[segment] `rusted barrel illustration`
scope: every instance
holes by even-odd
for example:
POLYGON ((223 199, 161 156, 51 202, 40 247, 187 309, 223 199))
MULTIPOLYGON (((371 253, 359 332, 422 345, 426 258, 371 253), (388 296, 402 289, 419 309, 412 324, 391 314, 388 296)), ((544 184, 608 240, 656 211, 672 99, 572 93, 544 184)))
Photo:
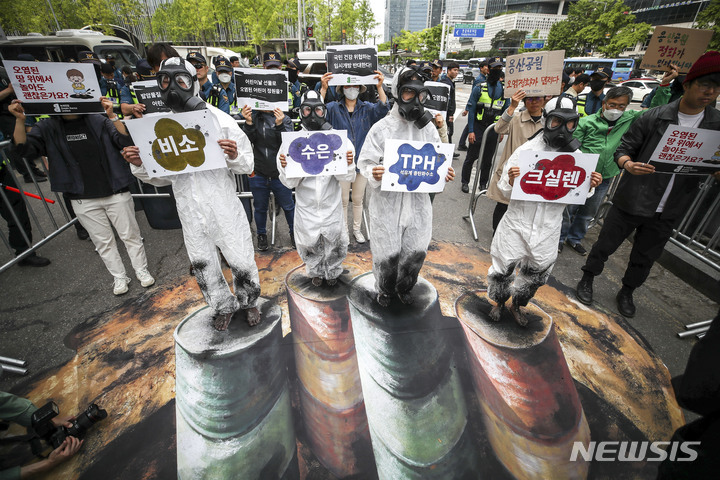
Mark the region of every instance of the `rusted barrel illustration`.
POLYGON ((289 272, 286 278, 288 304, 297 373, 300 381, 299 390, 300 406, 310 447, 321 463, 337 477, 357 476, 374 469, 374 464, 362 390, 347 299, 348 287, 351 278, 346 274, 342 275, 335 286, 314 287, 305 272, 303 265, 289 272))
POLYGON ((203 308, 186 317, 175 330, 176 354, 176 403, 178 479, 243 478, 298 478, 296 446, 286 368, 287 354, 282 342, 281 309, 262 299, 258 306, 263 317, 260 325, 250 328, 245 321, 234 320, 226 332, 218 332, 212 326, 210 308, 203 308))
POLYGON ((528 312, 533 318, 527 328, 519 327, 507 311, 497 324, 487 316, 491 308, 484 291, 466 293, 456 301, 456 313, 464 331, 472 375, 490 442, 499 460, 517 479, 586 479, 589 465, 583 461, 569 462, 574 442, 590 442, 590 432, 574 383, 554 329, 552 319, 533 303, 528 306, 528 312))
POLYGON ((403 305, 397 299, 386 309, 375 302, 374 276, 370 272, 353 280, 349 297, 359 368, 379 479, 416 479, 477 478, 478 466, 477 457, 468 438, 467 410, 458 373, 455 367, 438 301, 437 291, 425 280, 420 277, 412 292, 415 300, 412 305, 403 305))

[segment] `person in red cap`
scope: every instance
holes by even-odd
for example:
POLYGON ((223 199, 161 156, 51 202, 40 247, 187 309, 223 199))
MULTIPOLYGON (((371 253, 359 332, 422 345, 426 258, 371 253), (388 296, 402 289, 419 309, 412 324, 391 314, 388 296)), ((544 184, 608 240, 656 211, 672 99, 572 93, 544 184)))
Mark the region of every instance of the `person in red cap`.
MULTIPOLYGON (((602 229, 582 269, 584 273, 575 292, 579 301, 589 306, 593 301, 593 279, 602 273, 604 264, 630 234, 635 232, 634 241, 620 291, 616 297, 618 310, 624 317, 633 317, 636 310, 633 300, 633 291, 644 283, 654 263, 660 256, 668 239, 688 210, 689 204, 697 193, 699 183, 706 179, 700 176, 657 173, 649 160, 669 125, 720 131, 720 112, 712 106, 720 93, 720 52, 710 51, 701 56, 692 66, 683 83, 684 94, 681 98, 666 105, 649 110, 634 123, 623 137, 614 157, 618 167, 626 171, 621 178, 613 199, 613 204, 603 224, 602 229)), ((713 174, 720 181, 720 171, 713 174)))

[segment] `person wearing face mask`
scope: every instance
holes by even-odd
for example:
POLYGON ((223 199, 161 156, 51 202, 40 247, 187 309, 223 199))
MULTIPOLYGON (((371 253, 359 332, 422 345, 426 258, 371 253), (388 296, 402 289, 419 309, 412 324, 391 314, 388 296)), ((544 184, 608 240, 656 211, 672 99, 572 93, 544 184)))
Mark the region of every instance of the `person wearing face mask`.
MULTIPOLYGON (((392 93, 397 100, 389 114, 374 125, 368 133, 358 159, 359 173, 369 181, 368 209, 370 228, 370 243, 373 260, 373 271, 377 293, 376 301, 382 306, 388 306, 396 295, 403 304, 410 304, 414 301, 411 293, 423 264, 432 235, 432 204, 428 193, 382 191, 380 187, 385 169, 383 161, 386 140, 393 139, 439 143, 440 138, 432 120, 432 114, 424 109, 424 102, 428 94, 419 72, 414 68, 403 67, 396 72, 392 85, 392 93)), ((454 171, 451 166, 445 180, 450 182, 454 177, 454 171)))
MULTIPOLYGON (((126 117, 142 118, 144 112, 146 108, 145 104, 140 103, 131 84, 127 84, 120 90, 120 102, 121 114, 126 117)), ((147 60, 141 58, 136 65, 136 73, 139 81, 155 80, 155 73, 147 60)))
POLYGON ((606 83, 612 78, 613 72, 609 67, 604 66, 599 68, 591 74, 589 84, 591 91, 586 94, 580 94, 577 98, 577 110, 581 117, 594 114, 601 109, 603 100, 605 96, 603 92, 606 83))
POLYGON ((105 58, 107 64, 111 66, 113 70, 113 77, 119 88, 125 86, 123 75, 119 67, 117 67, 115 57, 112 55, 107 55, 105 58))
POLYGON ((621 173, 614 160, 614 152, 620 144, 621 138, 643 111, 627 110, 633 92, 627 87, 620 86, 609 89, 603 101, 601 110, 592 115, 580 118, 578 127, 573 134, 574 138, 581 142, 581 151, 585 153, 595 153, 600 155, 596 169, 603 179, 602 183, 596 188, 595 193, 584 205, 568 205, 563 216, 563 224, 557 252, 562 252, 565 243, 576 252, 583 256, 588 253, 581 243, 587 231, 589 222, 596 214, 614 177, 621 173))
MULTIPOLYGON (((342 203, 340 181, 351 182, 355 179, 355 168, 349 168, 346 174, 314 176, 299 178, 287 178, 285 171, 287 164, 285 152, 280 151, 277 158, 280 181, 288 188, 295 189, 296 198, 295 211, 295 237, 298 253, 305 263, 307 275, 312 278, 313 285, 320 287, 324 279, 329 286, 335 285, 343 270, 342 263, 346 257, 349 240, 347 229, 343 224, 342 203)), ((305 93, 301 99, 300 114, 302 130, 307 131, 329 130, 333 127, 325 121, 326 108, 318 93, 312 90, 305 93)), ((354 165, 354 150, 346 151, 348 165, 354 165)))
POLYGON ((206 60, 204 56, 198 52, 189 52, 185 59, 196 69, 198 83, 200 87, 200 97, 213 106, 219 109, 225 113, 229 113, 230 110, 228 98, 224 90, 218 85, 214 85, 209 77, 208 79, 209 68, 206 60))
MULTIPOLYGON (((383 88, 384 75, 380 71, 376 71, 377 87, 379 101, 375 103, 366 102, 358 98, 361 92, 367 90, 365 86, 352 85, 338 86, 334 89, 336 96, 341 100, 327 103, 327 120, 335 130, 346 130, 349 139, 358 153, 362 150, 366 136, 371 127, 382 118, 386 116, 389 108, 386 94, 383 88)), ((353 182, 341 181, 343 205, 343 212, 347 220, 348 199, 352 187, 353 220, 353 237, 358 244, 367 241, 361 231, 363 204, 367 181, 365 176, 358 174, 353 182)), ((328 83, 332 78, 332 74, 328 72, 322 76, 320 94, 324 99, 328 88, 328 83)))
POLYGON ((300 61, 295 56, 287 61, 288 81, 290 85, 290 92, 293 99, 293 108, 296 108, 300 106, 301 98, 302 94, 307 90, 307 86, 299 81, 298 73, 301 67, 300 61))
POLYGON ((228 101, 230 114, 235 115, 239 113, 237 102, 236 88, 233 76, 233 68, 228 60, 223 57, 219 57, 216 61, 216 72, 218 79, 218 84, 223 91, 228 101))
MULTIPOLYGON (((527 326, 528 320, 522 309, 534 296, 538 288, 546 283, 558 255, 556 247, 559 238, 565 204, 554 202, 540 202, 511 199, 494 235, 490 251, 492 262, 487 275, 488 296, 494 303, 490 315, 492 320, 499 321, 506 302, 512 297, 512 302, 509 311, 520 326, 527 326), (516 266, 518 271, 517 277, 515 273, 516 266)), ((538 134, 516 149, 504 166, 498 187, 506 198, 510 198, 513 185, 520 175, 519 159, 521 151, 538 151, 580 153, 580 142, 572 137, 578 123, 578 114, 572 108, 559 108, 547 113, 542 135, 538 134)), ((603 178, 598 172, 592 172, 591 177, 591 188, 598 186, 603 178)), ((592 188, 588 196, 593 194, 592 188)))
POLYGON ((123 157, 132 165, 132 173, 144 182, 159 186, 172 185, 187 251, 196 279, 206 301, 213 312, 213 327, 223 332, 235 316, 244 317, 250 326, 257 325, 261 319, 256 304, 261 291, 250 229, 242 204, 236 194, 235 174, 247 174, 252 172, 254 164, 251 144, 234 119, 201 99, 195 70, 191 63, 179 57, 171 57, 161 63, 157 78, 163 102, 176 113, 208 109, 216 123, 216 128, 227 134, 218 143, 222 149, 227 168, 181 173, 167 177, 150 178, 142 163, 137 146, 125 147, 123 157), (217 252, 218 247, 232 270, 234 294, 230 290, 224 278, 217 252))

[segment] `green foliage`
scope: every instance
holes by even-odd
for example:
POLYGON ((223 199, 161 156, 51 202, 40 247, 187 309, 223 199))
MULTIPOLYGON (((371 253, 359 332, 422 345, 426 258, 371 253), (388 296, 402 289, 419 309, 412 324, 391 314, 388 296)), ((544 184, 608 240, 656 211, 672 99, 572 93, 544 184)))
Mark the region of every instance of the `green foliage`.
POLYGON ((504 30, 499 31, 491 41, 491 45, 492 49, 502 50, 503 49, 518 49, 523 43, 525 37, 528 33, 527 31, 514 29, 508 32, 504 30))
POLYGON ((398 43, 399 49, 418 54, 419 59, 431 60, 439 58, 439 53, 442 34, 442 25, 440 24, 434 27, 415 32, 411 32, 406 30, 402 30, 399 36, 394 38, 392 42, 398 43))
POLYGON ((345 44, 361 44, 368 43, 374 36, 371 31, 378 25, 369 0, 306 0, 305 5, 306 16, 308 25, 314 25, 314 33, 317 40, 325 44, 332 43, 341 43, 343 30, 345 30, 345 44))
POLYGON ((706 29, 711 29, 714 33, 708 46, 708 50, 720 50, 720 0, 712 0, 697 16, 697 20, 696 24, 697 28, 706 29))

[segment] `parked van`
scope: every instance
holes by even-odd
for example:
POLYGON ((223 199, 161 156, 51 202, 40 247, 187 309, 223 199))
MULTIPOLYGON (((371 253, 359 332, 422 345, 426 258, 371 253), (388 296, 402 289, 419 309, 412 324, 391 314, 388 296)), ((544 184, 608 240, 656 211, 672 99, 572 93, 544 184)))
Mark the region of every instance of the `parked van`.
POLYGON ((243 61, 241 55, 231 50, 219 47, 192 46, 178 45, 173 45, 173 48, 184 58, 191 52, 200 52, 206 59, 210 68, 213 69, 214 61, 218 56, 222 56, 228 59, 233 56, 235 56, 239 58, 242 67, 249 68, 249 64, 243 61))

